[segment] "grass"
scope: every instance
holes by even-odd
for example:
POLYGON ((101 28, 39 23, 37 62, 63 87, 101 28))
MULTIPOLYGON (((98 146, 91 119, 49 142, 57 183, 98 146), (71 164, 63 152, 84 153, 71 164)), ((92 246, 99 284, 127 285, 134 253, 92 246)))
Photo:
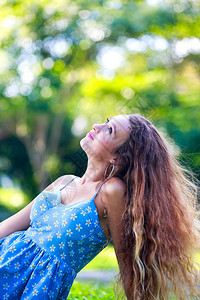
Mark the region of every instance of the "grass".
MULTIPOLYGON (((68 298, 70 300, 97 300, 101 299, 108 300, 116 299, 114 292, 114 282, 103 283, 96 281, 78 281, 76 278, 70 292, 68 298)), ((83 269, 84 271, 95 270, 109 271, 112 270, 118 271, 118 265, 113 246, 109 245, 97 256, 83 269)), ((200 253, 195 253, 194 258, 197 267, 200 271, 200 253)), ((173 295, 169 300, 177 300, 173 295)))
POLYGON ((86 283, 79 282, 75 280, 73 285, 70 291, 69 295, 67 299, 72 300, 87 300, 91 299, 95 300, 100 299, 109 300, 116 299, 115 296, 113 289, 113 283, 103 283, 91 281, 89 281, 86 283))
POLYGON ((85 266, 83 270, 85 271, 88 270, 99 270, 106 271, 113 270, 118 271, 119 269, 113 246, 112 245, 108 245, 105 249, 102 250, 100 254, 95 257, 90 263, 85 266))
MULTIPOLYGON (((70 300, 100 300, 98 299, 109 300, 116 299, 113 288, 113 283, 103 283, 91 281, 89 281, 86 283, 80 282, 75 280, 73 285, 70 291, 69 295, 67 299, 70 300)), ((177 299, 173 296, 169 299, 171 300, 175 300, 177 299)))
MULTIPOLYGON (((94 300, 101 299, 108 300, 116 299, 113 288, 115 282, 104 283, 95 281, 80 282, 77 280, 75 280, 69 294, 68 299, 72 300, 94 300)), ((119 271, 118 265, 113 246, 109 245, 87 265, 85 266, 84 271, 94 270, 109 271, 113 270, 117 272, 119 271)), ((15 212, 27 204, 27 200, 24 194, 17 190, 7 190, 0 188, 0 205, 5 206, 6 208, 15 212), (12 199, 9 202, 5 199, 12 199)), ((195 265, 200 271, 200 253, 195 253, 194 257, 195 265)), ((171 297, 171 300, 176 300, 176 297, 171 297)))
MULTIPOLYGON (((113 288, 114 282, 110 282, 104 283, 96 281, 78 281, 76 278, 69 293, 68 299, 72 300, 85 300, 94 299, 92 300, 103 299, 108 300, 116 299, 113 288)), ((109 245, 88 264, 83 268, 83 271, 99 270, 104 271, 109 271, 113 270, 117 271, 119 270, 118 265, 113 246, 109 245)))
MULTIPOLYGON (((85 267, 83 270, 107 270, 113 270, 118 271, 119 269, 113 246, 111 245, 109 245, 87 265, 85 267)), ((200 253, 196 252, 194 255, 194 259, 196 268, 200 270, 200 253)))
POLYGON ((196 252, 194 256, 195 266, 199 271, 200 269, 200 253, 196 252))

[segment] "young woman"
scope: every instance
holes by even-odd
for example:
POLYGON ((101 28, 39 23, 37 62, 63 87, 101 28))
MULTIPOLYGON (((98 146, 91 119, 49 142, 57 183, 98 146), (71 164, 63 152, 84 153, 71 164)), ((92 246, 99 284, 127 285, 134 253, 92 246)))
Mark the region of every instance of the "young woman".
POLYGON ((200 296, 199 285, 199 274, 193 262, 195 251, 200 250, 197 214, 195 199, 195 185, 191 183, 167 148, 165 143, 154 126, 146 119, 139 114, 121 115, 113 117, 104 124, 95 124, 92 129, 81 141, 81 146, 88 156, 88 164, 85 174, 80 178, 75 176, 67 175, 60 177, 43 191, 27 206, 15 215, 4 221, 0 225, 0 299, 66 299, 77 273, 112 240, 119 266, 121 282, 128 300, 134 300, 169 299, 170 292, 174 293, 178 299, 196 299, 200 296))

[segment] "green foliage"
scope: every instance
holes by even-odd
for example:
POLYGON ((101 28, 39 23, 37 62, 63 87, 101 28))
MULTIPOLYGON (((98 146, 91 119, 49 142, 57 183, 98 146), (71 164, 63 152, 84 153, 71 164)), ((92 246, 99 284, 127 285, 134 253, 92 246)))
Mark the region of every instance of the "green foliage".
POLYGON ((27 196, 19 190, 12 188, 14 189, 4 189, 0 188, 0 204, 3 205, 8 208, 12 210, 18 210, 22 208, 28 203, 27 198, 27 196), (9 198, 9 202, 8 200, 9 198))
POLYGON ((196 142, 200 139, 200 109, 199 98, 200 92, 199 67, 200 63, 199 36, 199 15, 200 7, 196 1, 166 1, 157 5, 150 5, 145 1, 95 1, 33 0, 29 1, 21 0, 4 0, 0 5, 0 116, 0 162, 0 175, 8 175, 16 186, 20 186, 31 199, 42 189, 59 176, 69 172, 82 176, 86 162, 86 158, 79 149, 79 140, 91 127, 94 122, 104 122, 108 116, 124 113, 138 112, 143 114, 172 137, 179 148, 181 161, 195 172, 196 176, 200 179, 199 166, 200 145, 196 142), (85 126, 79 123, 79 127, 84 127, 83 132, 76 136, 70 131, 78 117, 86 118, 87 122, 85 126))
POLYGON ((15 188, 6 189, 0 188, 0 222, 2 221, 11 215, 17 212, 21 209, 28 204, 29 200, 26 194, 22 192, 22 191, 15 188))

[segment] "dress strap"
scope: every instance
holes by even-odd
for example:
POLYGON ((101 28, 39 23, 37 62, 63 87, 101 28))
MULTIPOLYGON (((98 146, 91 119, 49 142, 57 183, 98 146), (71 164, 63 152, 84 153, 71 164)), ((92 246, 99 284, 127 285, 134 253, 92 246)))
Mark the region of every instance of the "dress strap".
POLYGON ((76 178, 79 176, 75 176, 67 182, 61 189, 60 187, 60 191, 63 189, 76 178))
POLYGON ((102 186, 105 182, 106 181, 103 181, 98 188, 96 192, 96 194, 97 194, 102 186))

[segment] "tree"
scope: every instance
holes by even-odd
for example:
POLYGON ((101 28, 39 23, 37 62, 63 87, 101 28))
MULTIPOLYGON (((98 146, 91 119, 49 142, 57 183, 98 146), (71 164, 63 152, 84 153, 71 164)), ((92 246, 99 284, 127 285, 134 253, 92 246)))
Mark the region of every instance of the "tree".
POLYGON ((93 122, 103 122, 108 116, 120 113, 139 112, 150 118, 159 128, 165 128, 178 145, 187 165, 192 167, 200 179, 200 174, 198 170, 200 147, 197 142, 200 136, 199 99, 200 86, 199 71, 200 50, 199 27, 199 4, 191 1, 167 1, 159 6, 152 6, 144 1, 75 1, 23 1, 10 0, 1 4, 0 15, 1 50, 0 55, 0 111, 1 115, 0 140, 0 160, 7 159, 10 163, 6 166, 0 166, 1 173, 7 173, 32 196, 56 177, 64 173, 82 173, 85 162, 83 154, 78 148, 78 138, 70 132, 75 120, 88 120, 85 124, 85 130, 90 129, 93 122), (19 153, 19 160, 6 151, 8 143, 19 153), (24 174, 20 177, 16 175, 19 170, 24 174), (19 166, 16 162, 22 159, 23 163, 19 166))

